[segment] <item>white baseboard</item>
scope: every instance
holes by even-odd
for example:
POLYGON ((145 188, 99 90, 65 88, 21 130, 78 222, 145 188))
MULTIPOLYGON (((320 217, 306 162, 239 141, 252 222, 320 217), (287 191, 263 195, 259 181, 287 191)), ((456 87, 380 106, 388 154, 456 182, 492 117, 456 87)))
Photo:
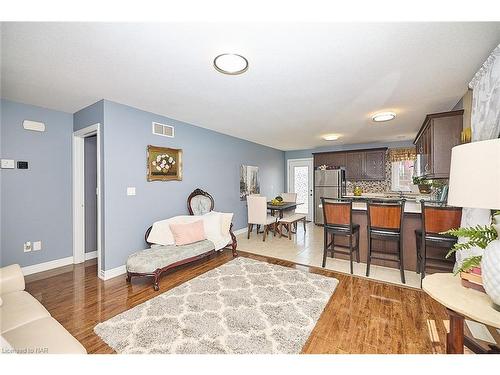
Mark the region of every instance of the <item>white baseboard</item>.
POLYGON ((241 234, 246 233, 247 229, 246 227, 239 229, 235 231, 232 232, 236 235, 237 235, 241 234))
POLYGON ((101 272, 100 278, 104 280, 106 280, 122 275, 126 273, 126 266, 124 265, 108 270, 104 270, 102 274, 101 272))
POLYGON ((97 258, 97 251, 92 251, 90 252, 86 252, 85 255, 85 261, 92 259, 97 258))
POLYGON ((29 266, 22 267, 23 276, 30 275, 36 273, 41 272, 60 267, 68 265, 73 264, 73 256, 68 257, 55 260, 37 264, 29 266))

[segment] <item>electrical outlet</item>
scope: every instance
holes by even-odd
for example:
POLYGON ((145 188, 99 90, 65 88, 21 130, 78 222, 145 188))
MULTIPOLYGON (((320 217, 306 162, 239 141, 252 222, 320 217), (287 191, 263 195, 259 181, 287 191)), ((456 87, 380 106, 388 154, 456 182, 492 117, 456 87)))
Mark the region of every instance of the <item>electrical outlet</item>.
POLYGON ((28 242, 25 242, 23 248, 25 253, 26 252, 30 252, 32 250, 32 246, 30 241, 26 241, 28 242))
POLYGON ((36 241, 34 242, 33 243, 33 251, 38 251, 42 249, 42 242, 40 241, 36 241))

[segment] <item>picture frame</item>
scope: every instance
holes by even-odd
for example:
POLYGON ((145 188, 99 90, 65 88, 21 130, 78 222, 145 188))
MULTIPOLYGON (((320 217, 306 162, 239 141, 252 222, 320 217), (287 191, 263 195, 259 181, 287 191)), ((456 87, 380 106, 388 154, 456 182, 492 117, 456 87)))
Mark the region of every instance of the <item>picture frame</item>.
POLYGON ((178 149, 149 145, 147 147, 147 181, 171 181, 173 180, 182 181, 182 149, 178 149))
POLYGON ((259 168, 258 166, 240 165, 240 200, 244 201, 248 195, 255 194, 260 194, 260 189, 259 168))

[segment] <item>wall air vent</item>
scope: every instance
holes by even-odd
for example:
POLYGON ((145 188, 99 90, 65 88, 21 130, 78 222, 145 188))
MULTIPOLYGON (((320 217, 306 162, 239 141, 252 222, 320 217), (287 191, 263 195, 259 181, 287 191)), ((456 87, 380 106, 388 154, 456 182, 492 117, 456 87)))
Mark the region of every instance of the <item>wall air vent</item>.
POLYGON ((163 124, 155 122, 153 122, 152 125, 152 130, 153 134, 154 134, 167 137, 174 137, 174 127, 170 125, 163 124))

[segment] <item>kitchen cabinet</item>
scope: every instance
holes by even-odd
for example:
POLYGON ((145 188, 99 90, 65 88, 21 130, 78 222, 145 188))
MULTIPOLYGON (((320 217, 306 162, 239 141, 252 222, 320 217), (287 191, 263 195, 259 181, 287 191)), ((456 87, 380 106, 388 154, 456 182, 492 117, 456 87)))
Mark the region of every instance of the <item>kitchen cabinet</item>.
POLYGON ((373 151, 366 151, 364 154, 365 162, 363 179, 368 180, 381 180, 385 179, 385 158, 386 150, 377 150, 373 151))
POLYGON ((346 166, 346 153, 344 152, 336 152, 331 154, 330 161, 331 165, 338 167, 345 168, 346 166))
POLYGON ((314 166, 316 168, 322 165, 341 167, 345 168, 346 172, 346 180, 350 181, 371 180, 383 180, 386 178, 385 173, 386 153, 388 148, 371 149, 319 153, 314 154, 314 166))
POLYGON ((449 178, 449 174, 451 159, 451 149, 460 143, 460 137, 463 127, 463 110, 461 110, 427 115, 414 141, 417 153, 417 162, 415 166, 415 175, 431 179, 445 179, 449 178))
POLYGON ((362 180, 364 175, 364 152, 348 152, 346 155, 346 180, 362 180))

